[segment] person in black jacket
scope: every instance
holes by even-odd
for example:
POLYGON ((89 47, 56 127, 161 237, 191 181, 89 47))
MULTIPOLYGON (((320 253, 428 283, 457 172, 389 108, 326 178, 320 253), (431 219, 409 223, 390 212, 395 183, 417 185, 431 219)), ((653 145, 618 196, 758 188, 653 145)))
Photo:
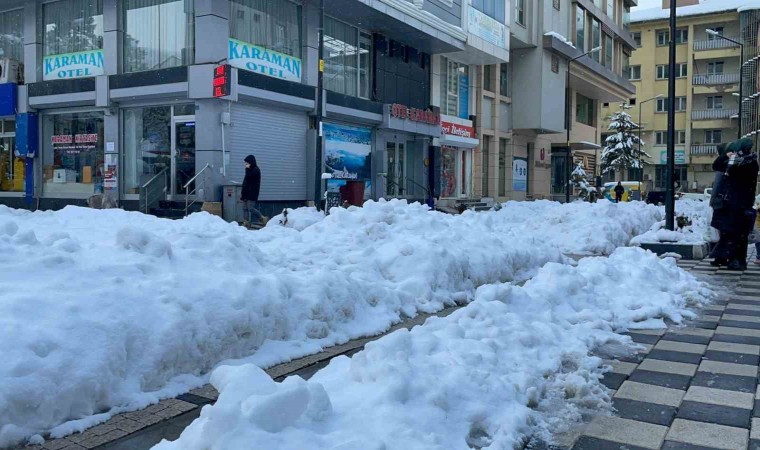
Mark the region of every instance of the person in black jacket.
POLYGON ((625 189, 622 184, 622 182, 618 182, 618 183, 614 189, 615 197, 615 201, 616 203, 620 203, 622 201, 624 193, 625 193, 625 189))
POLYGON ((757 154, 752 152, 753 142, 748 139, 743 139, 730 145, 726 154, 717 158, 713 166, 714 170, 723 170, 723 175, 719 183, 717 194, 718 198, 710 204, 715 208, 711 225, 720 231, 721 239, 713 253, 715 259, 712 264, 717 265, 727 264, 729 270, 747 270, 747 254, 748 240, 755 217, 753 208, 759 167, 758 163, 757 154))
POLYGON ((245 175, 242 186, 241 199, 245 204, 244 208, 245 214, 245 219, 244 226, 250 226, 253 222, 253 215, 257 216, 258 223, 262 225, 266 223, 266 219, 257 208, 257 204, 259 197, 261 181, 261 172, 253 155, 249 155, 244 159, 245 165, 245 175))

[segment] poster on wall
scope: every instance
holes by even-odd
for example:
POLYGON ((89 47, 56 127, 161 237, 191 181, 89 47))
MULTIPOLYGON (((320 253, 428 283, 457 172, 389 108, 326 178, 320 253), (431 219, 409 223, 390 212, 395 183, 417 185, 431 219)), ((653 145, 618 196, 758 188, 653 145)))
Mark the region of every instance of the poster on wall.
POLYGON ((459 117, 463 119, 469 119, 469 77, 464 74, 459 74, 459 84, 458 88, 459 104, 459 117))
POLYGON ((527 192, 527 180, 528 168, 527 159, 523 158, 515 157, 513 161, 513 191, 522 192, 527 192))
POLYGON ((74 135, 68 134, 63 135, 53 135, 51 139, 52 146, 56 154, 61 155, 69 155, 73 156, 85 151, 95 150, 98 143, 99 134, 78 134, 74 135))
POLYGON ((43 80, 47 81, 50 80, 71 79, 104 75, 104 57, 103 50, 95 50, 73 53, 45 56, 43 60, 43 80))
POLYGON ((269 49, 234 39, 230 38, 228 44, 229 46, 228 57, 229 64, 234 67, 245 70, 262 74, 271 77, 297 82, 301 83, 302 60, 293 56, 273 51, 269 49))
POLYGON ((469 22, 468 20, 469 32, 481 38, 490 43, 505 49, 507 48, 507 39, 506 26, 495 19, 483 13, 470 5, 469 22))
MULTIPOLYGON (((685 150, 681 150, 675 149, 675 164, 686 164, 685 150)), ((667 154, 667 150, 662 150, 660 157, 660 164, 667 164, 668 157, 667 154)))
POLYGON ((105 191, 113 191, 117 189, 118 179, 117 172, 117 168, 118 154, 106 154, 105 156, 104 179, 103 183, 105 191))
POLYGON ((345 185, 347 180, 365 181, 365 189, 364 196, 367 200, 371 195, 371 163, 372 129, 332 124, 325 123, 322 128, 325 141, 325 171, 331 173, 333 177, 327 184, 328 192, 339 192, 339 187, 345 185))

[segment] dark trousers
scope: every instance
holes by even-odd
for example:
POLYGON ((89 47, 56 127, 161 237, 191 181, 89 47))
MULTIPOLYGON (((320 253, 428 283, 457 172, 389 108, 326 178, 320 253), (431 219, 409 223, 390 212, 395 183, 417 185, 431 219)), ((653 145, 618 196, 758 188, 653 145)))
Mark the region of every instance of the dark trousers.
POLYGON ((734 233, 721 232, 719 241, 712 253, 712 257, 719 261, 728 262, 737 260, 742 264, 746 264, 748 256, 747 254, 749 242, 749 236, 745 233, 738 234, 734 233))
POLYGON ((756 255, 756 260, 760 260, 760 242, 756 242, 758 243, 755 243, 756 255))
POLYGON ((249 223, 254 223, 253 216, 257 216, 257 223, 263 223, 263 216, 261 212, 257 208, 257 201, 252 201, 246 200, 244 204, 244 208, 245 218, 249 223))

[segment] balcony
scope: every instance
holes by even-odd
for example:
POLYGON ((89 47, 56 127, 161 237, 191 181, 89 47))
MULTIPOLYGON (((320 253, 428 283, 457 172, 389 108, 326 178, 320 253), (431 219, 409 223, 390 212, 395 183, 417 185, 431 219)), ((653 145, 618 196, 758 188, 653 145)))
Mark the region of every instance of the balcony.
POLYGON ((738 109, 710 109, 706 110, 692 110, 692 120, 713 120, 730 119, 735 116, 738 116, 738 109))
MULTIPOLYGON (((708 40, 694 41, 694 51, 701 51, 722 49, 733 48, 738 48, 739 46, 732 42, 728 41, 724 39, 717 38, 713 40, 708 40)), ((738 38, 733 37, 730 39, 738 40, 738 38)))
POLYGON ((740 77, 740 73, 727 73, 723 74, 716 74, 694 75, 693 78, 693 85, 707 86, 711 86, 731 84, 735 84, 739 83, 740 77))
POLYGON ((691 146, 691 156, 711 156, 717 154, 717 148, 719 144, 696 144, 691 146))

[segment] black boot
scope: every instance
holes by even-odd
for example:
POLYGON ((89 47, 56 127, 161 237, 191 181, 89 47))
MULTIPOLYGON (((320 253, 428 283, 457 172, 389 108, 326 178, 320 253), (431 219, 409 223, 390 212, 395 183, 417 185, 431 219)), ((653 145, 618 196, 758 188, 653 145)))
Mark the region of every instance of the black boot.
POLYGON ((742 264, 742 262, 736 259, 735 259, 730 262, 726 268, 727 270, 732 271, 744 271, 747 269, 746 264, 742 264))
POLYGON ((726 266, 728 263, 728 261, 724 259, 717 258, 710 262, 711 267, 712 266, 715 267, 726 266))

